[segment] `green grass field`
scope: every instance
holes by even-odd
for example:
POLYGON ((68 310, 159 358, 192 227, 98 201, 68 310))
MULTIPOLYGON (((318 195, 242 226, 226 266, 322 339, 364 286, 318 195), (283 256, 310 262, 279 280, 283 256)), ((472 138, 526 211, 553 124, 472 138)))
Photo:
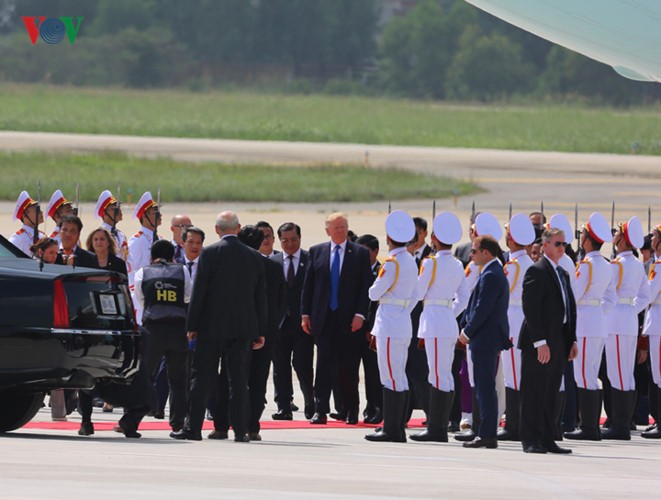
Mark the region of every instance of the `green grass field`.
POLYGON ((73 155, 37 153, 0 154, 0 169, 3 181, 0 185, 0 199, 14 200, 22 190, 27 189, 32 197, 37 197, 37 180, 41 181, 42 202, 44 210, 53 191, 59 188, 70 199, 74 198, 76 183, 80 190, 80 201, 95 202, 101 190, 110 189, 116 194, 117 185, 121 184, 122 200, 126 200, 130 189, 134 203, 144 191, 150 190, 155 198, 159 186, 163 202, 250 201, 299 202, 344 202, 407 199, 435 199, 478 192, 478 188, 469 182, 393 169, 376 169, 353 165, 315 165, 294 167, 259 165, 232 165, 213 163, 186 163, 163 159, 142 159, 114 153, 73 155))
POLYGON ((12 130, 184 137, 411 145, 527 150, 661 155, 661 108, 629 109, 596 109, 578 105, 499 106, 493 105, 460 105, 374 98, 271 94, 245 91, 195 93, 169 90, 141 91, 6 84, 0 86, 0 130, 12 130))

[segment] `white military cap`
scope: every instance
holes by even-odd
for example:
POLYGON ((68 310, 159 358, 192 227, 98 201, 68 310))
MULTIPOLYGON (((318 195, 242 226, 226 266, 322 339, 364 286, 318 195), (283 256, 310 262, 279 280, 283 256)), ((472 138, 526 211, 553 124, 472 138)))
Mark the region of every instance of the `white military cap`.
POLYGON ((65 199, 64 195, 62 194, 61 190, 57 189, 53 194, 50 199, 46 212, 49 217, 53 218, 53 216, 60 207, 66 204, 72 205, 70 201, 65 199))
POLYGON ((523 246, 533 243, 535 239, 535 231, 531 221, 530 221, 529 217, 521 213, 517 213, 511 218, 507 227, 510 236, 516 244, 523 246))
POLYGON ((110 204, 117 202, 117 201, 109 190, 104 190, 100 195, 95 206, 94 217, 98 219, 102 218, 105 211, 110 204))
POLYGON ((32 199, 26 191, 22 191, 19 196, 16 203, 13 218, 14 221, 21 220, 24 212, 27 208, 38 203, 37 201, 32 199))
POLYGON ((629 245, 635 248, 639 248, 643 245, 644 241, 643 227, 641 222, 637 216, 634 216, 622 225, 622 232, 623 236, 629 245))
POLYGON ((461 223, 458 217, 453 212, 442 212, 433 219, 433 229, 435 237, 442 243, 447 245, 451 245, 460 241, 462 234, 462 230, 461 223))
POLYGON ((546 228, 555 228, 559 229, 563 231, 565 236, 565 243, 568 244, 572 242, 574 237, 573 231, 570 222, 567 217, 563 214, 558 213, 551 216, 546 228))
POLYGON ((136 205, 133 216, 138 219, 139 219, 144 215, 145 211, 156 204, 150 192, 144 192, 139 201, 136 205))
POLYGON ((612 234, 610 226, 604 216, 598 212, 591 213, 588 223, 584 226, 590 236, 599 243, 608 243, 612 242, 612 234))
POLYGON ((482 212, 477 217, 474 226, 475 236, 492 236, 497 241, 501 239, 503 232, 498 220, 491 214, 487 212, 482 212))
POLYGON ((416 231, 414 222, 409 214, 400 210, 396 210, 389 214, 386 219, 386 234, 394 241, 400 243, 407 243, 414 238, 416 231))

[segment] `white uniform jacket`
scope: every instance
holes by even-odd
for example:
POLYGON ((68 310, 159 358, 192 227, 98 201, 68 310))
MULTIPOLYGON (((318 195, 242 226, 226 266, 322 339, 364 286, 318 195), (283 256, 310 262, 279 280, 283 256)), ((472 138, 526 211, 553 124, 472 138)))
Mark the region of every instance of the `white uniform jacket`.
POLYGON ((646 308, 650 301, 650 293, 643 265, 629 250, 618 255, 611 263, 612 279, 616 289, 617 303, 609 313, 607 317, 608 333, 612 334, 632 336, 638 336, 638 314, 646 308))
POLYGON ((576 268, 576 287, 574 291, 577 307, 577 322, 576 333, 577 337, 592 337, 607 338, 608 330, 606 323, 606 317, 617 301, 615 286, 612 277, 611 265, 598 251, 588 253, 576 268))

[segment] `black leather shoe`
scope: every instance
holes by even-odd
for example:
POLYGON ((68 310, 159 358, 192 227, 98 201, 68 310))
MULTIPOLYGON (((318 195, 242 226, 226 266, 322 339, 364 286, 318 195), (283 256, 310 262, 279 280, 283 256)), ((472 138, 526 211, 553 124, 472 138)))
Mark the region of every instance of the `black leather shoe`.
POLYGON ((153 418, 158 419, 164 419, 164 412, 162 411, 157 411, 153 413, 153 418))
POLYGON ((562 448, 558 446, 555 442, 549 442, 551 443, 547 443, 543 446, 549 453, 558 454, 571 454, 573 450, 566 448, 562 448))
POLYGON ((178 432, 172 432, 168 435, 172 438, 178 440, 183 440, 202 441, 202 437, 201 433, 194 433, 187 429, 183 429, 178 432))
POLYGON ((262 438, 259 432, 250 432, 248 435, 249 440, 252 441, 262 441, 262 438))
POLYGON ((454 422, 450 422, 448 425, 448 427, 447 431, 450 433, 455 433, 460 431, 460 426, 458 423, 454 422))
POLYGON ((379 424, 383 422, 383 414, 381 409, 380 408, 376 408, 372 414, 368 416, 364 419, 364 423, 369 424, 379 424))
POLYGON ((500 441, 520 441, 519 434, 503 428, 504 429, 499 429, 497 433, 497 439, 500 441))
POLYGON ((290 411, 293 412, 299 411, 299 407, 294 403, 292 403, 294 402, 290 403, 290 411))
POLYGON ((304 409, 304 415, 307 420, 310 420, 314 416, 315 410, 313 403, 312 405, 306 405, 304 409))
POLYGON ((358 412, 357 410, 355 411, 351 411, 347 412, 347 416, 345 422, 349 425, 357 425, 358 421, 358 412))
POLYGON ((477 435, 473 430, 470 429, 462 433, 458 433, 454 435, 454 439, 459 441, 464 442, 472 441, 476 439, 477 435))
POLYGON ((474 441, 466 442, 462 443, 464 448, 483 448, 494 449, 498 447, 498 442, 496 438, 481 438, 477 437, 474 441))
POLYGON ((547 453, 547 449, 537 444, 531 444, 527 446, 522 450, 526 453, 537 454, 545 454, 547 453))
POLYGON ((246 443, 250 442, 248 435, 244 434, 240 434, 242 435, 235 435, 234 440, 235 442, 239 442, 246 443))
POLYGON ((94 428, 92 423, 91 421, 89 422, 82 422, 80 427, 78 431, 78 435, 85 436, 93 435, 94 433, 94 428))
POLYGON ((213 430, 215 431, 210 432, 208 436, 207 437, 208 439, 217 440, 223 440, 228 439, 228 433, 229 432, 225 431, 213 430))
POLYGON ((329 415, 332 419, 340 421, 346 421, 347 417, 347 413, 345 412, 331 412, 329 415))
POLYGON ((326 425, 327 423, 327 418, 325 413, 321 413, 317 412, 318 413, 315 413, 310 421, 310 424, 317 425, 326 425))
POLYGON ((272 414, 272 419, 275 420, 281 420, 285 421, 285 420, 289 421, 293 420, 293 416, 291 412, 285 410, 279 409, 276 413, 272 414))
POLYGON ((135 430, 131 429, 127 430, 125 428, 124 434, 126 438, 134 438, 136 439, 141 438, 141 434, 135 430))

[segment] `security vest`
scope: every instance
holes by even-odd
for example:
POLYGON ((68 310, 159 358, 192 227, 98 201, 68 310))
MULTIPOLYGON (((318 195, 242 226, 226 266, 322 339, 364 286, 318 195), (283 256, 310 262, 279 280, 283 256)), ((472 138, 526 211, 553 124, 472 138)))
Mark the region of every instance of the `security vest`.
POLYGON ((164 322, 175 320, 184 320, 186 316, 186 307, 184 301, 185 282, 183 274, 184 270, 181 264, 163 262, 143 267, 142 291, 144 298, 144 304, 143 321, 164 322))

